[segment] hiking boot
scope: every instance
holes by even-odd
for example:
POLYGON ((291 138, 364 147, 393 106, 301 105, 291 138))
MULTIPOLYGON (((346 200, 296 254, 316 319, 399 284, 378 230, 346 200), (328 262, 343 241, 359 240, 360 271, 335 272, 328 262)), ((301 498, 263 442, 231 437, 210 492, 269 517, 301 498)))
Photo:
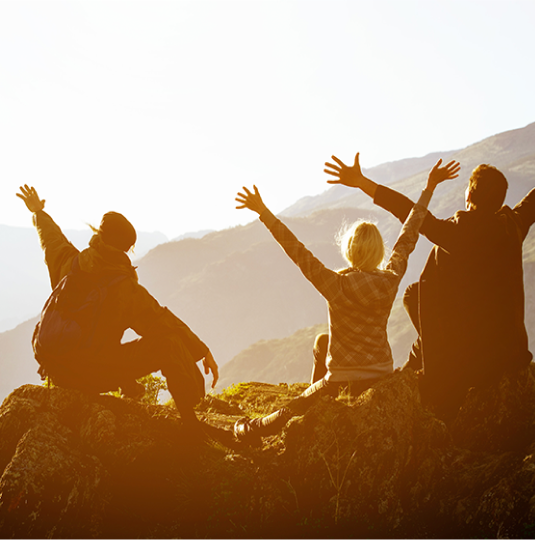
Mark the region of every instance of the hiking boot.
POLYGON ((234 428, 234 435, 237 440, 247 445, 254 447, 261 447, 262 443, 262 439, 260 435, 255 431, 255 427, 251 425, 250 419, 246 417, 240 419, 235 423, 234 428))

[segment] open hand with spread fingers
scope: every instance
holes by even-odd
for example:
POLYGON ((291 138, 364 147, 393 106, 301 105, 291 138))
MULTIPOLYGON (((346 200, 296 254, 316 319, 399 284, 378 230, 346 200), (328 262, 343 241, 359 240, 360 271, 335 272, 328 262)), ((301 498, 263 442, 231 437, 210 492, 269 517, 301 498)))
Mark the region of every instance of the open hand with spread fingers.
POLYGON ((38 195, 34 187, 29 187, 28 185, 24 185, 19 187, 21 193, 15 194, 24 201, 27 207, 32 213, 37 212, 44 209, 45 203, 45 199, 41 200, 38 195))
POLYGON ((335 164, 326 162, 324 172, 338 178, 335 180, 328 180, 327 183, 332 184, 341 184, 350 187, 354 187, 356 188, 361 187, 362 180, 366 178, 363 176, 359 162, 359 153, 357 153, 354 162, 353 166, 347 166, 339 159, 333 155, 331 157, 335 164))
POLYGON ((238 209, 246 208, 255 212, 260 215, 263 211, 267 209, 266 205, 264 203, 256 186, 253 184, 254 193, 247 188, 243 186, 244 193, 238 192, 237 196, 234 200, 239 203, 241 204, 235 207, 238 209))
POLYGON ((442 182, 459 177, 458 173, 461 167, 459 162, 453 160, 441 168, 442 160, 440 158, 428 175, 426 190, 433 192, 437 185, 442 182))

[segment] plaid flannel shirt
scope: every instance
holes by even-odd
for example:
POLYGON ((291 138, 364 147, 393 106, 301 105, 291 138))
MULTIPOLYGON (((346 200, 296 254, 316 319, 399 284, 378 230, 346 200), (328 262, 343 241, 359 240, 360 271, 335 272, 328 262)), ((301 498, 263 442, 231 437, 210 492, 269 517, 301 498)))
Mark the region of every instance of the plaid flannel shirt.
POLYGON ((393 359, 387 336, 387 323, 400 282, 406 270, 409 255, 413 251, 419 236, 419 230, 426 214, 429 194, 424 192, 419 202, 414 207, 403 226, 384 270, 365 272, 351 268, 338 272, 328 269, 305 247, 285 225, 268 210, 264 211, 260 218, 287 254, 300 269, 303 274, 326 300, 328 305, 330 341, 327 362, 328 371, 326 379, 332 381, 351 381, 378 377, 393 372, 393 359))

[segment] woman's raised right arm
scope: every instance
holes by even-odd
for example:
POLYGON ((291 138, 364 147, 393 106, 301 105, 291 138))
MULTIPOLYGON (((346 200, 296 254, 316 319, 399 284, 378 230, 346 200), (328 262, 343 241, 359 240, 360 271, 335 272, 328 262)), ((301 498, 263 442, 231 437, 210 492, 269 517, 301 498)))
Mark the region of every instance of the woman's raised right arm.
POLYGON ((303 274, 326 299, 331 299, 339 290, 340 275, 336 272, 329 269, 308 250, 295 236, 287 226, 274 216, 264 203, 256 186, 254 186, 254 193, 244 187, 244 192, 237 195, 236 200, 239 204, 238 209, 247 208, 259 214, 260 219, 293 262, 297 265, 303 274))

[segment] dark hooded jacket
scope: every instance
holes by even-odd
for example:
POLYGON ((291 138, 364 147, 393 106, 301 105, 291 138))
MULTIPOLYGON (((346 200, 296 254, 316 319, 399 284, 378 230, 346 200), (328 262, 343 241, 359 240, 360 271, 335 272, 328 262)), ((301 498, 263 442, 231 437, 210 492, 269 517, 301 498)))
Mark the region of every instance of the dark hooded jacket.
MULTIPOLYGON (((434 245, 419 280, 419 315, 424 377, 437 402, 454 390, 492 382, 507 370, 527 366, 533 357, 528 348, 528 339, 524 321, 524 297, 522 255, 522 245, 535 218, 535 190, 532 190, 521 202, 512 209, 506 205, 494 214, 478 210, 460 211, 449 219, 440 220, 428 212, 420 230, 434 245)), ((397 191, 378 185, 374 202, 404 222, 414 203, 397 191)))
POLYGON ((53 290, 63 277, 71 270, 74 258, 78 256, 80 270, 96 275, 117 276, 122 275, 126 277, 111 287, 95 331, 95 338, 91 353, 95 354, 107 348, 120 345, 125 329, 131 328, 141 337, 175 336, 180 339, 195 361, 202 359, 209 351, 207 346, 191 331, 187 325, 166 308, 161 306, 138 281, 136 272, 127 254, 103 242, 98 234, 90 239, 89 247, 81 252, 70 243, 57 225, 46 212, 40 211, 34 214, 34 225, 36 226, 48 269, 53 290))

